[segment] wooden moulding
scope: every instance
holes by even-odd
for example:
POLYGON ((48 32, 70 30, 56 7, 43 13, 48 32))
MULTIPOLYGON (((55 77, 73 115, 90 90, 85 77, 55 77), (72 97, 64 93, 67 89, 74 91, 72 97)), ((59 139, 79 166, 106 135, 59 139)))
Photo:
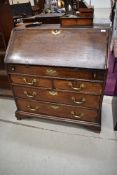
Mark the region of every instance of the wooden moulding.
POLYGON ((31 113, 23 111, 17 110, 16 109, 15 115, 17 119, 17 120, 21 120, 27 118, 32 119, 30 118, 40 119, 53 120, 53 122, 56 121, 63 122, 63 121, 65 122, 74 124, 74 127, 76 123, 77 124, 80 126, 83 126, 88 129, 98 133, 101 131, 101 124, 97 123, 89 122, 88 123, 84 121, 70 119, 66 118, 62 118, 54 116, 49 116, 41 114, 31 113))

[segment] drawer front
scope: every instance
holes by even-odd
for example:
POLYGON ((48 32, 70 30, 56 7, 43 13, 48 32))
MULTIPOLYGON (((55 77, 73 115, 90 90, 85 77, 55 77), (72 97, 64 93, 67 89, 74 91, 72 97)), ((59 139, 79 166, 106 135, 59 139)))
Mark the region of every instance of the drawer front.
POLYGON ((9 75, 10 79, 13 84, 19 84, 31 86, 34 86, 46 88, 52 88, 52 81, 49 79, 39 78, 31 76, 19 75, 18 75, 13 74, 9 75))
POLYGON ((31 99, 42 101, 52 102, 61 104, 65 104, 77 106, 81 106, 90 108, 94 109, 98 109, 99 108, 100 96, 92 95, 83 94, 79 93, 67 92, 57 91, 51 90, 47 90, 35 88, 22 87, 14 86, 14 92, 16 97, 26 98, 31 99))
POLYGON ((60 90, 67 90, 72 91, 79 92, 87 94, 93 94, 98 95, 102 94, 103 88, 103 83, 99 82, 101 83, 97 82, 99 83, 93 82, 89 82, 83 81, 77 80, 79 81, 72 81, 58 80, 54 80, 54 85, 55 89, 60 90))
POLYGON ((72 68, 63 68, 40 66, 41 67, 37 66, 33 66, 17 65, 8 65, 8 72, 11 73, 18 73, 32 75, 38 76, 37 75, 41 77, 41 76, 48 77, 56 77, 63 78, 67 79, 66 78, 78 79, 95 80, 102 80, 103 82, 105 75, 105 71, 103 70, 95 71, 97 70, 80 69, 76 68, 78 69, 72 68))
POLYGON ((17 99, 16 102, 17 106, 20 111, 23 111, 32 113, 41 114, 45 115, 58 117, 71 119, 75 120, 79 120, 93 122, 97 122, 99 121, 97 111, 95 110, 89 110, 79 107, 68 106, 62 105, 58 105, 50 103, 42 103, 34 101, 30 101, 22 99, 17 99))

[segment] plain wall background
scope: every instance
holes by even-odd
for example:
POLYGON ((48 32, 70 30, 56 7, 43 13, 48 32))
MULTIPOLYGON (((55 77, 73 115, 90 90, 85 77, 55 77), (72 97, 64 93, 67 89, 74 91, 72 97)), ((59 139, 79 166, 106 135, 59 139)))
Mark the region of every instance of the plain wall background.
MULTIPOLYGON (((110 8, 111 4, 110 6, 111 2, 110 4, 111 0, 91 0, 92 6, 93 4, 95 8, 110 8)), ((85 0, 89 5, 90 0, 85 0)))

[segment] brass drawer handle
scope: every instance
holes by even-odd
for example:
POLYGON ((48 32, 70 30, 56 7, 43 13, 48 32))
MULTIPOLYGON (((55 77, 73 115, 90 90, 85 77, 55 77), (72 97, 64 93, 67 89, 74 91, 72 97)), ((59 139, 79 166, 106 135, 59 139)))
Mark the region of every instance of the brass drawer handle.
POLYGON ((69 84, 69 87, 70 85, 72 89, 75 90, 79 91, 85 87, 85 86, 82 82, 82 85, 81 83, 79 87, 74 87, 72 83, 72 82, 67 83, 69 84))
POLYGON ((24 93, 27 97, 32 98, 37 95, 37 93, 33 91, 32 94, 30 94, 26 91, 24 91, 24 93))
POLYGON ((38 106, 34 107, 33 107, 30 105, 28 105, 27 108, 31 111, 36 111, 40 108, 38 106))
POLYGON ((72 111, 71 110, 71 114, 72 114, 74 118, 81 119, 84 115, 84 113, 81 113, 77 114, 76 112, 72 111))
POLYGON ((26 84, 31 85, 35 85, 33 84, 37 82, 37 80, 35 78, 29 81, 24 77, 23 79, 26 84))
POLYGON ((49 94, 53 96, 59 95, 58 94, 58 92, 54 91, 49 91, 49 94))
POLYGON ((62 32, 60 30, 56 29, 54 30, 52 30, 51 33, 55 36, 60 34, 62 32))
POLYGON ((56 70, 51 69, 47 69, 46 72, 47 75, 52 76, 56 76, 57 74, 56 70))
POLYGON ((82 97, 80 101, 76 101, 75 97, 72 97, 72 101, 77 104, 82 104, 87 101, 86 100, 83 96, 83 99, 82 97))

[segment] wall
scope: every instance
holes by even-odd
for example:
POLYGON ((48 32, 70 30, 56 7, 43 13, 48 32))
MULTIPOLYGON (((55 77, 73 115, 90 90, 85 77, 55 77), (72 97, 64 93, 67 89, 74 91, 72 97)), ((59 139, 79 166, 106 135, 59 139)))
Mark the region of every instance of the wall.
MULTIPOLYGON (((95 10, 94 9, 94 14, 95 18, 109 18, 110 14, 111 4, 111 0, 91 0, 91 4, 93 5, 95 10)), ((90 0, 85 0, 89 5, 90 0)))
MULTIPOLYGON (((111 0, 91 0, 92 6, 93 4, 95 8, 110 8, 110 4, 111 0)), ((85 0, 89 5, 90 0, 85 0)))

